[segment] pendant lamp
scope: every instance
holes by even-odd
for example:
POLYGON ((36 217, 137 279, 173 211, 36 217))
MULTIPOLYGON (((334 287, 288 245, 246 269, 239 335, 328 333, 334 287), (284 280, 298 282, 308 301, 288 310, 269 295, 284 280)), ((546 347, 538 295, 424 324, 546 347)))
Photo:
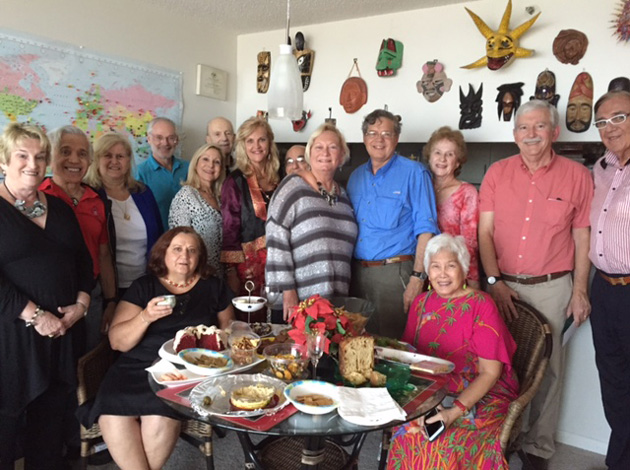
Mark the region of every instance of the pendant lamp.
MULTIPOLYGON (((279 45, 279 56, 273 61, 268 94, 268 117, 271 119, 282 119, 297 120, 301 118, 303 109, 303 92, 301 80, 296 58, 292 54, 292 45, 288 43, 279 45)), ((287 20, 286 37, 289 38, 290 11, 290 0, 287 0, 287 20)))

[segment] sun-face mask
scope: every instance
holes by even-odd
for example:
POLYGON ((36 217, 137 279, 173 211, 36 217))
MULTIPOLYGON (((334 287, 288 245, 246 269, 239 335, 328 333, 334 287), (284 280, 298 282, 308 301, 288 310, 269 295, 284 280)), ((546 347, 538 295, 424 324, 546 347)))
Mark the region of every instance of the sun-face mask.
POLYGON ((511 0, 509 0, 499 27, 497 31, 492 30, 481 18, 467 8, 466 9, 481 33, 486 39, 486 55, 478 60, 461 68, 469 69, 486 66, 491 70, 497 70, 509 64, 516 58, 530 57, 535 51, 528 49, 518 47, 518 43, 521 36, 530 28, 540 15, 540 12, 530 19, 513 30, 509 31, 509 25, 512 8, 511 0))
POLYGON ((444 71, 444 66, 436 60, 427 62, 422 66, 423 74, 421 78, 416 84, 417 91, 422 94, 427 101, 431 103, 435 102, 441 98, 443 94, 451 89, 452 84, 452 80, 447 77, 444 71))

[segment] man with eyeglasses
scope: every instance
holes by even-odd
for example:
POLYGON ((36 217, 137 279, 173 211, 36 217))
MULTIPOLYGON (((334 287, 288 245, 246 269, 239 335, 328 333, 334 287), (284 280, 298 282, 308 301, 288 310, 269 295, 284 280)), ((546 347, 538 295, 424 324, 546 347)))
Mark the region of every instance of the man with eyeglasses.
POLYGON ((167 229, 169 211, 171 202, 176 193, 181 189, 181 181, 187 178, 189 162, 175 157, 174 154, 179 142, 175 123, 170 119, 163 117, 157 117, 150 122, 147 127, 147 139, 152 153, 146 161, 137 166, 134 177, 148 186, 152 191, 158 205, 162 221, 162 227, 167 229))
POLYGON ((606 459, 608 469, 630 469, 630 246, 630 91, 612 91, 603 95, 595 104, 595 125, 607 150, 602 158, 597 161, 593 168, 595 191, 590 214, 591 227, 590 258, 597 271, 591 284, 591 301, 592 307, 591 322, 605 416, 611 428, 611 434, 606 459))
POLYGON ((369 161, 356 169, 350 177, 347 190, 355 211, 359 232, 355 247, 352 266, 351 295, 368 299, 377 307, 367 327, 371 333, 394 338, 400 338, 406 325, 407 313, 412 301, 422 290, 427 276, 424 270, 424 253, 427 241, 438 232, 435 199, 429 172, 423 165, 399 155, 396 150, 401 129, 400 117, 379 109, 367 115, 361 125, 369 161))
POLYGON ((292 145, 287 152, 285 158, 285 172, 287 176, 291 174, 298 173, 301 171, 311 169, 305 158, 305 153, 306 147, 302 145, 292 145))
POLYGON ((513 135, 521 154, 500 160, 491 166, 484 177, 480 190, 479 246, 481 259, 487 278, 488 289, 505 320, 519 317, 512 299, 525 301, 541 312, 551 326, 553 342, 549 365, 539 391, 531 403, 529 421, 524 424, 522 449, 519 453, 525 470, 542 470, 548 468, 548 461, 555 452, 554 436, 559 415, 564 359, 562 344, 562 331, 568 316, 578 325, 586 320, 590 311, 587 288, 590 265, 588 257, 590 205, 593 193, 592 177, 586 167, 554 152, 552 145, 560 133, 558 110, 545 100, 532 100, 519 107, 516 113, 513 135))
POLYGON ((223 153, 223 155, 228 172, 234 168, 235 162, 232 154, 235 136, 232 124, 229 120, 223 117, 218 117, 209 121, 207 125, 207 131, 206 142, 209 144, 218 146, 223 153))

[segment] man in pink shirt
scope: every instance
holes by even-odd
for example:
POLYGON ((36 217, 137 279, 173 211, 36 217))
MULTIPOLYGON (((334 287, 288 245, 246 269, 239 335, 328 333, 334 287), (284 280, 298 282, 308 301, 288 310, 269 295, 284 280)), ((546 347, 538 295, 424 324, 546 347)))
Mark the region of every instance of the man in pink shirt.
POLYGON ((630 271, 630 93, 626 91, 615 91, 604 94, 595 104, 595 125, 607 150, 603 157, 595 163, 593 168, 595 191, 590 217, 592 228, 590 258, 597 270, 591 286, 591 298, 593 309, 591 320, 603 404, 606 418, 612 430, 606 457, 606 464, 610 470, 630 469, 630 373, 630 271))
POLYGON ((563 326, 567 317, 572 316, 578 325, 586 320, 590 312, 587 287, 590 264, 588 257, 589 241, 589 213, 593 190, 592 178, 585 167, 555 153, 551 146, 560 133, 557 109, 545 101, 533 100, 519 107, 515 117, 514 138, 520 150, 520 154, 499 161, 492 165, 485 176, 480 191, 479 243, 481 260, 487 277, 488 289, 505 319, 517 315, 512 299, 521 299, 538 309, 550 322, 553 335, 553 351, 549 366, 540 390, 532 402, 528 423, 524 425, 524 437, 521 455, 524 470, 546 469, 548 461, 555 451, 554 435, 558 419, 564 359, 561 338, 563 326))

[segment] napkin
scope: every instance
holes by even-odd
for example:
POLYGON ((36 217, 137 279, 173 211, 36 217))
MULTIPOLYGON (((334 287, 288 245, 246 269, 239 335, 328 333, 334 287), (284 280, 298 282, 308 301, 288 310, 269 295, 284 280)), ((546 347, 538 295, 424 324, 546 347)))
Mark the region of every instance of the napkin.
POLYGON ((162 373, 174 371, 179 371, 171 362, 161 359, 149 367, 145 368, 146 371, 152 373, 162 373))
POLYGON ((397 420, 401 421, 405 419, 406 413, 394 400, 385 387, 374 388, 360 388, 338 387, 340 402, 338 410, 339 415, 345 420, 357 425, 366 426, 373 426, 385 424, 397 420))

